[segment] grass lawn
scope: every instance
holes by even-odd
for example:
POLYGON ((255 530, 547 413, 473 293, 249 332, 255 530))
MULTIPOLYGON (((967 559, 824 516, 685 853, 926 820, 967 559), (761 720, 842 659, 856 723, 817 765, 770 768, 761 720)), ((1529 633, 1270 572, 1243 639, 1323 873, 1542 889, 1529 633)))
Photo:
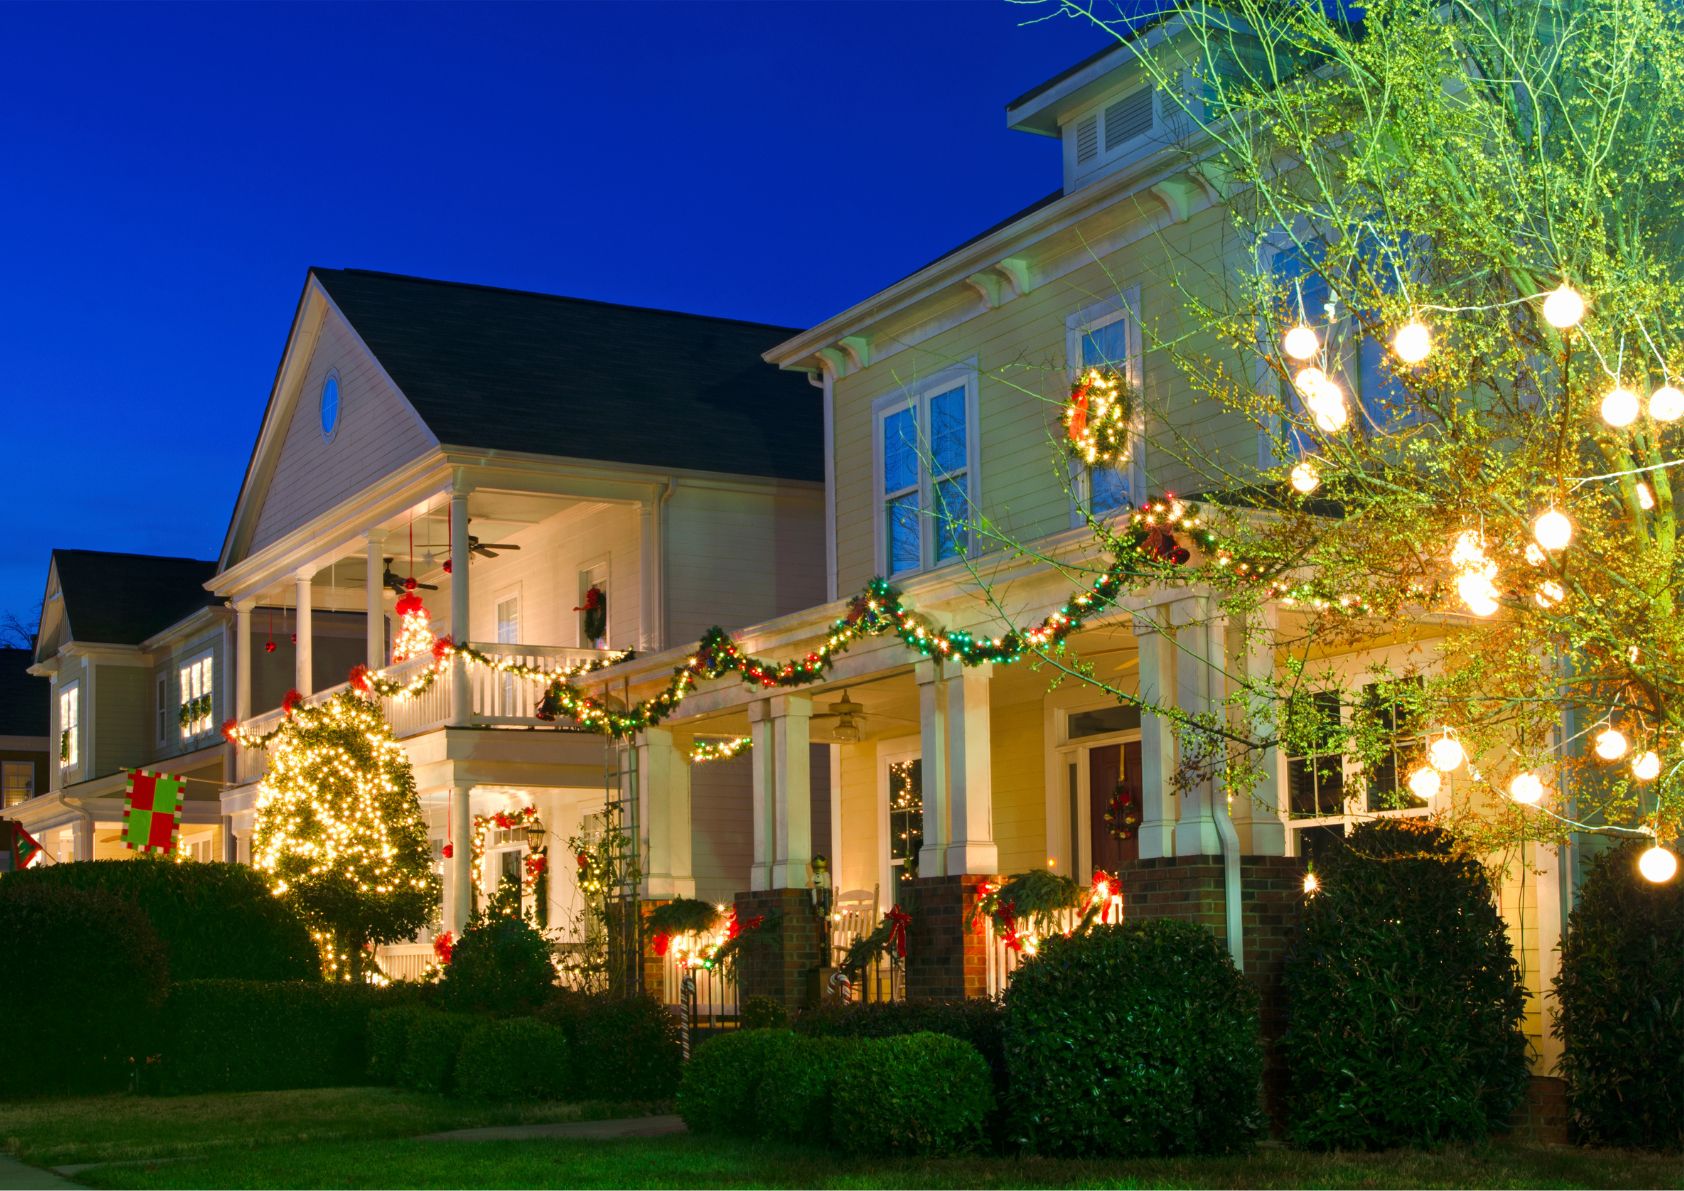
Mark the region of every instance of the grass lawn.
POLYGON ((1684 1156, 1509 1145, 1367 1155, 1313 1155, 1267 1146, 1248 1157, 1131 1162, 1027 1160, 982 1157, 916 1161, 852 1159, 821 1150, 685 1136, 628 1140, 418 1141, 414 1135, 451 1128, 585 1119, 640 1111, 624 1105, 481 1106, 389 1089, 357 1088, 170 1098, 112 1096, 0 1104, 0 1144, 10 1154, 41 1166, 110 1162, 75 1174, 76 1180, 97 1187, 664 1187, 739 1186, 868 1188, 873 1187, 1657 1187, 1684 1188, 1684 1156))

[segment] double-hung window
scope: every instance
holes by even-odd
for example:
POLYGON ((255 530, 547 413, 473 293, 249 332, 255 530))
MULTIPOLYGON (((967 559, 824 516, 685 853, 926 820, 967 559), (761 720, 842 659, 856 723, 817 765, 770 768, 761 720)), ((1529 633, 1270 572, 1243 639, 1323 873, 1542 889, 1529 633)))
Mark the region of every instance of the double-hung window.
POLYGON ((35 767, 33 762, 25 761, 0 761, 0 804, 7 808, 20 805, 34 796, 35 767))
POLYGON ((213 676, 213 655, 207 653, 179 667, 178 720, 181 739, 188 740, 208 732, 214 719, 213 676))
POLYGON ((1066 319, 1067 356, 1072 366, 1069 380, 1073 385, 1090 367, 1119 372, 1136 395, 1135 410, 1130 431, 1131 450, 1126 461, 1089 467, 1077 462, 1072 478, 1077 502, 1094 515, 1108 514, 1137 502, 1139 494, 1143 444, 1143 419, 1138 396, 1141 391, 1140 347, 1137 321, 1131 314, 1138 302, 1138 289, 1131 289, 1120 298, 1091 305, 1066 319))
POLYGON ((970 552, 974 486, 974 374, 946 373, 912 393, 880 401, 876 409, 877 480, 879 497, 880 557, 884 572, 892 577, 941 565, 970 552))
POLYGON ((58 750, 60 768, 70 769, 79 763, 79 683, 71 682, 62 687, 59 693, 59 733, 58 750))

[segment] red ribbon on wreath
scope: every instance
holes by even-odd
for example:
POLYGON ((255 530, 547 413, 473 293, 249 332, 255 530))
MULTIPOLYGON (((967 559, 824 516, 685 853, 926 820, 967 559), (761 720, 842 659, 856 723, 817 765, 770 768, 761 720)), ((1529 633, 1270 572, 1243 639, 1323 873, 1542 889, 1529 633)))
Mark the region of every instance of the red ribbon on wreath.
POLYGON ((906 936, 907 928, 911 921, 911 916, 896 904, 885 914, 885 918, 891 925, 889 942, 898 958, 906 958, 906 936))
POLYGON ((281 706, 283 715, 290 717, 295 709, 303 703, 304 697, 297 689, 289 689, 283 697, 281 706))
POLYGON ((370 688, 368 667, 361 662, 352 667, 349 676, 350 685, 356 690, 362 692, 368 692, 370 688))
POLYGON ((1016 929, 1017 920, 1015 912, 1015 902, 1005 902, 995 913, 1002 932, 1002 940, 1006 948, 1013 951, 1022 952, 1024 944, 1023 936, 1016 929))
POLYGON ((667 933, 657 931, 651 939, 651 946, 654 955, 659 958, 664 958, 669 950, 671 939, 667 933))
POLYGON ((1072 444, 1080 444, 1086 431, 1089 400, 1089 386, 1085 383, 1081 383, 1073 390, 1070 400, 1070 406, 1066 419, 1067 434, 1072 444))

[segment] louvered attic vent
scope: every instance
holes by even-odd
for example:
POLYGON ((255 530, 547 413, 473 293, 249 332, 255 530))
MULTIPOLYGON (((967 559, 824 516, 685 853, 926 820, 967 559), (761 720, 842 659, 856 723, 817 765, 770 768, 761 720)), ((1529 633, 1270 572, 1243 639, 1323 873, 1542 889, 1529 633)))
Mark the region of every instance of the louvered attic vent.
POLYGON ((1077 124, 1076 133, 1076 155, 1078 164, 1086 164, 1097 158, 1099 141, 1099 115, 1096 113, 1082 118, 1077 124))
POLYGON ((1122 147, 1150 133, 1155 124, 1154 93, 1150 86, 1144 86, 1077 120, 1074 126, 1075 163, 1077 167, 1088 167, 1112 155, 1122 147))

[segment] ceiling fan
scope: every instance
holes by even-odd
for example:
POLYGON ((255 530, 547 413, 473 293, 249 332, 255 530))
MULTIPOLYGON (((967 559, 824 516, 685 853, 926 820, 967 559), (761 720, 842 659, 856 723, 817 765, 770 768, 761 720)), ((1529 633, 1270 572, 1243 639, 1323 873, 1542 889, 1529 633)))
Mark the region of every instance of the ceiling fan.
POLYGON ((484 543, 477 535, 469 534, 469 552, 488 558, 496 558, 498 551, 511 550, 517 551, 522 548, 517 544, 507 543, 484 543))
POLYGON ((840 697, 825 710, 813 714, 811 720, 836 720, 829 730, 829 737, 837 742, 854 743, 862 739, 866 710, 864 705, 852 700, 845 689, 840 692, 840 697))
MULTIPOLYGON (((395 572, 391 566, 395 558, 387 557, 384 561, 384 570, 382 581, 385 587, 400 596, 406 593, 409 580, 395 572)), ((437 591, 438 585, 416 581, 415 586, 421 589, 437 591)))

